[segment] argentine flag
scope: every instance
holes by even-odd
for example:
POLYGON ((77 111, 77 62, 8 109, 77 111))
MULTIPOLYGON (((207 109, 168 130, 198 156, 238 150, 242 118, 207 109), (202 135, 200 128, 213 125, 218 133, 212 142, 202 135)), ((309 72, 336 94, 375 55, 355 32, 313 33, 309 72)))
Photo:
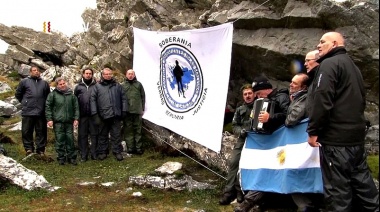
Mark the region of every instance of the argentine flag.
POLYGON ((306 131, 308 120, 306 119, 292 128, 288 128, 284 126, 280 128, 270 135, 251 133, 247 134, 245 145, 242 151, 239 165, 240 167, 240 176, 242 190, 252 190, 281 193, 283 194, 294 193, 323 193, 323 187, 322 176, 320 167, 319 148, 312 147, 307 143, 308 135, 306 131))

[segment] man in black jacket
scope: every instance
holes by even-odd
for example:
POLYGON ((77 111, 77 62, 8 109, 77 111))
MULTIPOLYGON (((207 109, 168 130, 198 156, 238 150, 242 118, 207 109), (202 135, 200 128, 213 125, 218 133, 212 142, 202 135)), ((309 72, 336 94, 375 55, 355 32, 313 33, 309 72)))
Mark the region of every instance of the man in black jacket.
MULTIPOLYGON (((252 84, 253 90, 257 98, 265 98, 269 99, 270 104, 273 111, 270 113, 262 111, 258 117, 258 120, 263 123, 263 128, 265 132, 270 133, 274 132, 275 130, 284 125, 289 105, 290 104, 289 93, 287 89, 282 89, 272 88, 272 85, 269 81, 265 76, 257 76, 252 84)), ((263 200, 264 192, 258 191, 248 191, 244 197, 244 201, 240 205, 233 210, 236 212, 247 212, 257 204, 261 204, 263 200)))
POLYGON ((91 113, 90 100, 92 90, 95 88, 96 81, 93 77, 93 71, 91 68, 87 68, 82 71, 82 79, 75 88, 74 93, 78 100, 80 112, 80 117, 78 129, 78 146, 80 151, 81 161, 83 162, 87 161, 89 152, 89 148, 90 150, 91 159, 96 160, 96 151, 98 139, 98 131, 97 126, 94 122, 91 117, 91 113), (89 145, 88 138, 89 134, 91 139, 91 143, 89 145))
POLYGON ((314 50, 309 52, 308 52, 305 57, 305 61, 304 65, 307 71, 308 80, 306 84, 306 86, 308 86, 309 87, 313 80, 316 72, 318 68, 319 64, 317 61, 319 58, 319 52, 318 50, 314 50))
POLYGON ((307 131, 309 135, 308 143, 313 147, 320 147, 321 164, 324 187, 324 192, 327 211, 352 211, 352 206, 353 198, 358 200, 365 211, 379 211, 379 195, 372 178, 366 160, 366 151, 364 145, 365 129, 366 125, 364 115, 364 111, 366 103, 365 98, 365 91, 361 72, 348 55, 344 46, 344 38, 340 33, 334 32, 328 32, 322 36, 318 45, 320 59, 317 61, 320 65, 312 85, 313 93, 307 98, 311 98, 312 104, 308 107, 310 120, 307 131))
POLYGON ((31 66, 30 71, 30 76, 22 80, 19 84, 16 90, 15 96, 22 105, 22 137, 23 145, 27 155, 32 154, 36 149, 36 153, 44 157, 45 148, 47 143, 47 122, 45 116, 45 104, 47 97, 50 92, 50 88, 48 83, 40 78, 41 72, 37 66, 31 66), (33 137, 34 130, 36 136, 35 140, 36 146, 34 146, 33 137))
POLYGON ((122 87, 113 77, 112 69, 104 68, 101 74, 102 74, 100 82, 96 84, 91 96, 90 105, 91 103, 91 114, 94 116, 95 124, 99 125, 99 132, 97 152, 97 159, 103 160, 108 156, 109 137, 112 144, 112 152, 118 161, 123 161, 121 139, 121 124, 122 120, 127 114, 127 98, 122 87))

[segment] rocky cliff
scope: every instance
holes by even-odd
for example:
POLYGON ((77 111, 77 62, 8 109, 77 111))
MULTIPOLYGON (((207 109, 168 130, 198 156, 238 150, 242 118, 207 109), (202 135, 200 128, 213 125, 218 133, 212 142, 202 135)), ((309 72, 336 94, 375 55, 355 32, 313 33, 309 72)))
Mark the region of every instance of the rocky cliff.
MULTIPOLYGON (((10 27, 0 24, 0 38, 11 45, 5 55, 0 55, 0 70, 7 72, 14 70, 25 71, 25 65, 35 63, 45 70, 44 77, 50 81, 58 75, 67 76, 74 81, 80 77, 79 70, 86 64, 98 70, 107 65, 122 72, 133 66, 133 38, 132 27, 157 31, 173 31, 208 27, 228 22, 234 22, 234 31, 231 70, 228 97, 228 103, 236 107, 242 102, 238 89, 243 83, 250 82, 258 73, 264 73, 279 87, 287 86, 293 74, 291 66, 296 62, 302 66, 305 53, 316 48, 322 34, 328 31, 338 31, 344 35, 348 52, 362 72, 366 84, 368 105, 366 114, 373 124, 378 125, 379 83, 379 2, 374 0, 278 0, 274 1, 254 0, 246 1, 236 0, 97 0, 97 8, 84 11, 82 18, 88 27, 86 32, 77 34, 70 38, 56 32, 50 33, 36 32, 30 29, 15 26, 10 27)), ((198 157, 213 165, 226 169, 225 161, 232 147, 231 143, 223 142, 222 153, 216 154, 162 128, 147 122, 147 126, 157 138, 163 139, 174 144, 180 149, 192 149, 198 157), (223 163, 212 161, 219 157, 223 163)))

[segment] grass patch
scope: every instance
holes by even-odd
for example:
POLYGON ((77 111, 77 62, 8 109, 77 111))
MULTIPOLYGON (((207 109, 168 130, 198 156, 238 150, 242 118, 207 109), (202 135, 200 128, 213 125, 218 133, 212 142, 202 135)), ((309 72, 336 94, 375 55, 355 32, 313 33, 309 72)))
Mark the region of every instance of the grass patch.
MULTIPOLYGON (((111 155, 103 161, 94 161, 90 160, 84 163, 80 163, 76 166, 69 165, 59 166, 57 161, 47 162, 35 159, 20 161, 26 155, 22 147, 20 130, 12 132, 0 130, 15 141, 14 144, 4 144, 9 156, 20 162, 26 167, 35 171, 46 178, 52 185, 61 187, 61 189, 51 193, 43 190, 27 191, 0 179, 0 204, 7 211, 120 211, 232 211, 235 205, 219 206, 217 201, 225 181, 193 161, 185 157, 169 157, 155 150, 151 144, 146 144, 148 148, 142 156, 133 156, 119 162, 111 155), (206 182, 216 185, 217 189, 207 190, 182 191, 166 190, 161 190, 153 188, 145 188, 133 185, 128 182, 129 176, 152 174, 156 168, 169 161, 183 162, 183 169, 175 175, 179 177, 185 174, 194 174, 193 178, 199 181, 206 182), (80 182, 95 182, 95 185, 87 186, 79 186, 80 182), (108 187, 100 186, 106 182, 114 182, 114 186, 108 187), (142 197, 133 197, 132 193, 138 191, 142 193, 142 197)), ((48 134, 47 155, 55 159, 56 155, 54 148, 54 136, 50 128, 48 134)))
POLYGON ((370 168, 372 177, 379 180, 379 155, 371 155, 367 157, 367 161, 370 168))

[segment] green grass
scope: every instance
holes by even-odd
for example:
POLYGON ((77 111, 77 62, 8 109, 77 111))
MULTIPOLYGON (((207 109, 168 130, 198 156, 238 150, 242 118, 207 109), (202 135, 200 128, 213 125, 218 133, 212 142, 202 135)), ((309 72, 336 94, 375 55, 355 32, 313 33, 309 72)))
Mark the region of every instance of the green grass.
POLYGON ((379 155, 370 155, 369 157, 368 155, 367 161, 370 168, 372 177, 379 180, 379 155))
MULTIPOLYGON (((26 167, 35 171, 46 178, 51 185, 62 187, 53 193, 42 190, 27 191, 4 181, 0 181, 0 211, 116 211, 196 211, 200 210, 209 211, 232 211, 235 205, 223 206, 218 206, 218 199, 225 181, 193 161, 185 157, 172 157, 165 155, 151 147, 141 156, 133 156, 119 162, 111 155, 104 161, 94 161, 90 160, 84 163, 80 163, 76 166, 69 165, 59 166, 57 161, 48 162, 32 158, 26 161, 20 161, 25 155, 21 142, 21 134, 19 130, 15 132, 3 132, 15 142, 14 144, 4 144, 9 156, 20 162, 26 167), (154 170, 167 161, 174 161, 183 163, 183 169, 177 173, 177 177, 187 174, 191 175, 196 174, 193 178, 199 181, 208 182, 216 186, 216 189, 187 191, 161 190, 154 188, 146 188, 130 184, 127 179, 131 176, 153 174, 154 170), (94 186, 78 186, 79 182, 97 182, 94 186), (106 182, 114 182, 114 186, 108 187, 100 186, 106 182), (133 197, 132 193, 138 191, 142 193, 143 197, 133 197), (127 191, 128 187, 132 187, 132 191, 127 191)), ((54 141, 52 130, 49 129, 47 155, 55 159, 56 155, 54 151, 54 141)), ((150 144, 146 146, 154 146, 150 144)))

